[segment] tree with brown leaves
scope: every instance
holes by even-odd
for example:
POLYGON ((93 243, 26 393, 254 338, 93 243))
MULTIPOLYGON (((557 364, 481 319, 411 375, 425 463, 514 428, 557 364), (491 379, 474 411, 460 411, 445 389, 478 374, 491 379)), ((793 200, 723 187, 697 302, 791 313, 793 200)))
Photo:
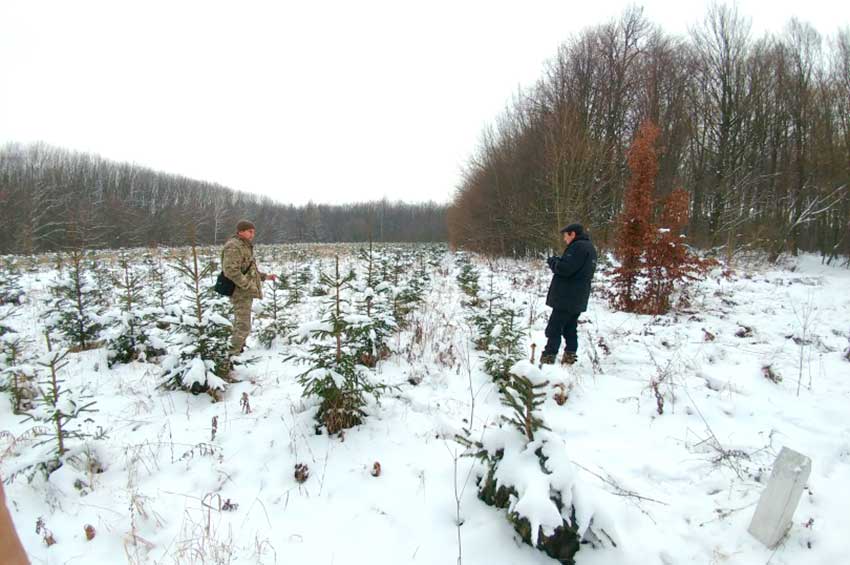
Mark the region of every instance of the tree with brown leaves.
POLYGON ((658 169, 654 143, 660 131, 649 121, 642 124, 629 152, 629 165, 632 176, 625 197, 625 206, 620 219, 615 253, 620 262, 614 273, 614 287, 609 300, 616 310, 655 315, 667 313, 672 305, 670 300, 675 290, 681 290, 712 264, 691 253, 682 233, 688 223, 689 193, 679 187, 662 201, 662 209, 659 223, 654 223, 652 217, 655 179, 658 169))
POLYGON ((656 152, 654 145, 660 130, 650 121, 645 121, 641 126, 629 151, 628 160, 631 177, 624 199, 624 208, 619 220, 615 254, 621 265, 615 269, 611 300, 611 304, 615 309, 630 312, 640 311, 640 298, 641 290, 639 286, 641 275, 645 273, 644 254, 651 242, 652 216, 652 204, 655 181, 658 169, 656 152))

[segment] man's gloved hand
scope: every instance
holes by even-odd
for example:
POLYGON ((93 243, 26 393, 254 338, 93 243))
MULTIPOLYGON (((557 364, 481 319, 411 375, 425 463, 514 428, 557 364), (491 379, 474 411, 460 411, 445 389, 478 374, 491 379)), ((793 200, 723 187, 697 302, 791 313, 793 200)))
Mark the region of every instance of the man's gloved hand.
POLYGON ((554 267, 559 258, 556 256, 552 256, 547 259, 547 263, 550 269, 550 270, 554 270, 554 267))

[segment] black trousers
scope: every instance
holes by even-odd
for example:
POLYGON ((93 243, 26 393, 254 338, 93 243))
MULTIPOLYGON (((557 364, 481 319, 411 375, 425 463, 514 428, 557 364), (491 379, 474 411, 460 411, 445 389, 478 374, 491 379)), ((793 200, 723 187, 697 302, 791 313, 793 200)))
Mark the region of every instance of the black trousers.
POLYGON ((580 314, 565 310, 553 309, 550 315, 545 332, 547 339, 547 343, 543 353, 545 355, 557 355, 559 349, 561 344, 561 337, 563 336, 565 340, 567 352, 576 353, 578 347, 577 328, 577 324, 580 314))

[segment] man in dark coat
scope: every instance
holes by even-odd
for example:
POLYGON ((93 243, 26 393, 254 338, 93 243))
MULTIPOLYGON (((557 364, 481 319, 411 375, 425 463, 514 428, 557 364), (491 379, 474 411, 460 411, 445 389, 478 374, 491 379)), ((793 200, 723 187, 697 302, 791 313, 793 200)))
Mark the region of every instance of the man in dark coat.
POLYGON ((549 257, 547 263, 554 274, 548 291, 546 303, 552 310, 545 332, 548 341, 541 357, 541 364, 553 364, 560 348, 561 336, 565 338, 566 346, 562 362, 568 364, 575 363, 578 346, 577 325, 580 314, 586 311, 591 288, 591 282, 596 269, 597 253, 588 236, 580 224, 574 223, 562 228, 563 239, 567 246, 562 256, 549 257))

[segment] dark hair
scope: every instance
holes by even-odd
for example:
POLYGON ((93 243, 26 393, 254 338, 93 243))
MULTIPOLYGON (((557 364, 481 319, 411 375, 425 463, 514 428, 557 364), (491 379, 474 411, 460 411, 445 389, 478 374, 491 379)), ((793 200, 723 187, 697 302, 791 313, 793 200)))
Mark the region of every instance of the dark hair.
POLYGON ((561 229, 559 233, 564 233, 571 232, 576 234, 576 236, 582 235, 584 233, 584 229, 582 225, 578 223, 572 223, 561 229))

